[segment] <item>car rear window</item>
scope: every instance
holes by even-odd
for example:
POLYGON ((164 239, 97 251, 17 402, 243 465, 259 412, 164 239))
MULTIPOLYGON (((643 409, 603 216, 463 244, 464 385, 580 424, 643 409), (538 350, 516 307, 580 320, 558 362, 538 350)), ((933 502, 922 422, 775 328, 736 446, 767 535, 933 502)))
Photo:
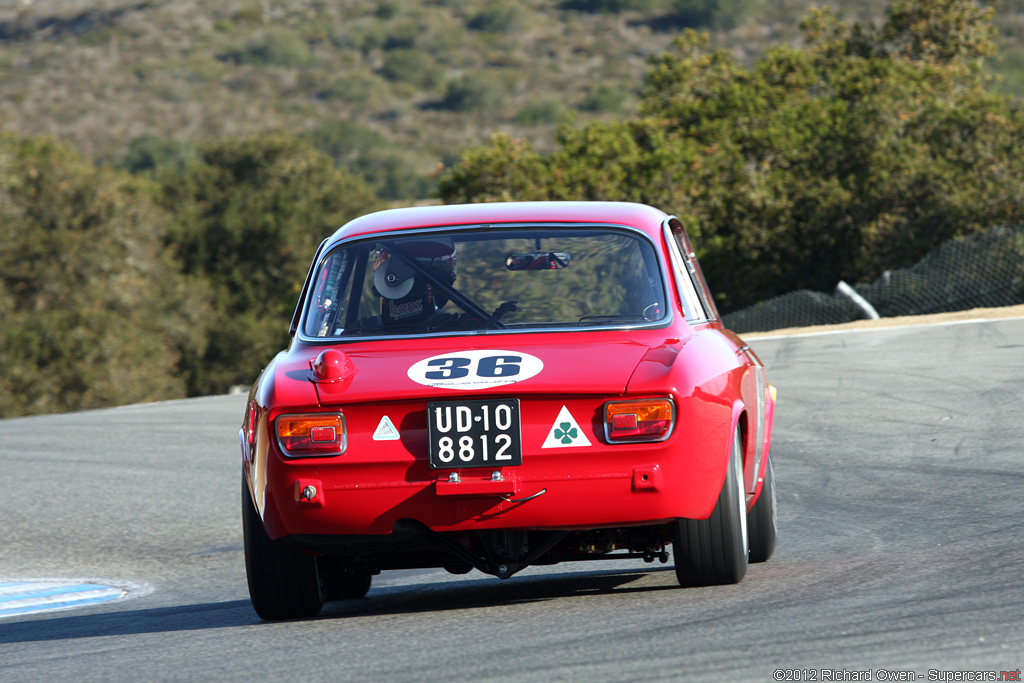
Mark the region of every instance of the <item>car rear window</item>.
POLYGON ((422 231, 414 233, 400 233, 345 243, 327 253, 319 263, 302 325, 304 336, 318 338, 413 335, 507 329, 584 328, 654 325, 666 319, 666 299, 663 278, 652 245, 644 235, 624 229, 605 227, 581 228, 530 227, 422 231))

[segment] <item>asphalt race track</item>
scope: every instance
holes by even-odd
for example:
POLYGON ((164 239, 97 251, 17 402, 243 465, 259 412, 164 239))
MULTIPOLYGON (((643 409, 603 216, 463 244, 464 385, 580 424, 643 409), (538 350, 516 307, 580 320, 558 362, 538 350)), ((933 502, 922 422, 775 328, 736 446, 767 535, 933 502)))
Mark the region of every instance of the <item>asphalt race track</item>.
POLYGON ((912 671, 923 680, 975 680, 954 672, 997 672, 1024 669, 1024 318, 753 340, 779 391, 773 453, 779 492, 780 543, 772 561, 752 567, 742 585, 679 590, 670 566, 637 562, 591 563, 532 569, 505 582, 476 573, 410 572, 379 577, 365 600, 329 604, 316 620, 268 624, 258 619, 248 603, 241 546, 237 430, 245 397, 236 395, 0 421, 0 582, 54 580, 121 587, 126 597, 76 609, 0 618, 0 681, 138 681, 143 680, 452 681, 849 680, 912 671))

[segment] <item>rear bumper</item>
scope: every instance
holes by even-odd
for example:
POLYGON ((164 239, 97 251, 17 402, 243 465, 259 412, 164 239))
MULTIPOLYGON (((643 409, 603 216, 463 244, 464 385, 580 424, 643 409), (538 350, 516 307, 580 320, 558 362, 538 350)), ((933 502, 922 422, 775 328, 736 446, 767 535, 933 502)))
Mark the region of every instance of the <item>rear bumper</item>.
POLYGON ((269 455, 264 476, 257 477, 253 492, 269 535, 273 538, 290 535, 387 535, 402 520, 412 520, 438 532, 452 532, 503 529, 545 530, 549 529, 572 530, 653 525, 681 517, 702 519, 710 514, 721 490, 726 443, 685 448, 675 439, 666 442, 602 448, 588 453, 560 451, 526 457, 522 466, 496 469, 430 470, 423 460, 365 463, 309 460, 291 461, 269 455))

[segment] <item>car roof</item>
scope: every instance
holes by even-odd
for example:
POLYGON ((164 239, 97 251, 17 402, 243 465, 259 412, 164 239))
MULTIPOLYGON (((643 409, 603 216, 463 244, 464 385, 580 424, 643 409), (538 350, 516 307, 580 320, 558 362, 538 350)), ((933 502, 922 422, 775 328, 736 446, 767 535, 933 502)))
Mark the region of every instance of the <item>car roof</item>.
POLYGON ((391 209, 364 215, 345 224, 332 235, 329 242, 334 243, 350 237, 389 231, 440 226, 546 222, 565 224, 605 224, 626 225, 640 229, 654 237, 668 215, 657 209, 640 203, 588 201, 541 201, 537 202, 500 202, 454 205, 440 205, 391 209))

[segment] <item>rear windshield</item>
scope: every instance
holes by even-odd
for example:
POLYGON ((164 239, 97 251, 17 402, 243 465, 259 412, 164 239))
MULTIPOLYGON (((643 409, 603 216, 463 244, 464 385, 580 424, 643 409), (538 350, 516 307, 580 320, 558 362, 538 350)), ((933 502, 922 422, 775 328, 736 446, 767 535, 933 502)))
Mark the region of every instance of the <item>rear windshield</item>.
POLYGON ((651 243, 639 233, 613 228, 530 228, 419 232, 346 243, 324 255, 316 272, 302 327, 305 336, 316 338, 410 335, 508 329, 581 328, 651 325, 666 319, 666 301, 663 278, 651 243))

